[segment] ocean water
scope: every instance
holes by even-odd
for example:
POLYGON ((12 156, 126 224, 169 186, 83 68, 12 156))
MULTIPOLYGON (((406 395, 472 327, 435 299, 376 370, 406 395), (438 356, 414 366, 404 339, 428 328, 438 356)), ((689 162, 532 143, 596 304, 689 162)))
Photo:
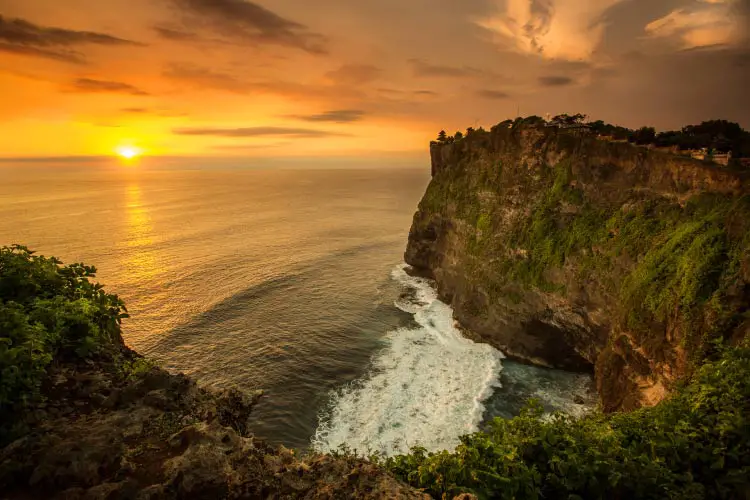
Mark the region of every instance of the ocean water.
POLYGON ((403 452, 416 443, 434 450, 454 447, 459 435, 476 430, 491 417, 516 415, 528 397, 539 397, 548 409, 580 413, 587 407, 573 403, 575 394, 591 402, 588 377, 512 363, 493 348, 464 339, 454 325, 450 308, 438 300, 430 281, 407 275, 402 259, 412 216, 429 180, 429 167, 357 168, 254 167, 240 162, 230 165, 187 164, 152 161, 129 167, 103 162, 80 164, 0 163, 0 245, 20 243, 68 262, 84 262, 98 266, 98 280, 125 299, 131 316, 123 325, 126 343, 168 369, 189 374, 208 387, 264 388, 265 395, 253 414, 253 428, 258 437, 294 448, 334 449, 344 444, 362 451, 403 452))

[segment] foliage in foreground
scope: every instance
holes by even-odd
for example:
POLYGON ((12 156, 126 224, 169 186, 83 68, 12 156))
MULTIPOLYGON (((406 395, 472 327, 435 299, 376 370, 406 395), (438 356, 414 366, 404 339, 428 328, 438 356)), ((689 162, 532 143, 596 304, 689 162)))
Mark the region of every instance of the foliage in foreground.
POLYGON ((82 264, 63 265, 59 260, 36 255, 24 246, 0 247, 0 420, 7 422, 11 413, 20 410, 24 404, 40 397, 40 388, 49 365, 60 360, 86 357, 119 340, 121 320, 127 316, 124 304, 117 296, 104 292, 101 285, 88 281, 94 276, 96 268, 82 264))
POLYGON ((454 452, 427 453, 424 449, 416 448, 408 455, 389 458, 383 462, 397 477, 440 498, 445 495, 449 498, 460 492, 472 492, 480 498, 660 498, 692 499, 707 498, 745 498, 750 491, 750 343, 746 342, 742 347, 721 349, 721 355, 703 365, 689 384, 655 407, 642 409, 631 413, 606 416, 597 414, 578 420, 559 415, 549 419, 541 419, 541 409, 534 404, 513 420, 496 419, 487 431, 464 436, 454 452))

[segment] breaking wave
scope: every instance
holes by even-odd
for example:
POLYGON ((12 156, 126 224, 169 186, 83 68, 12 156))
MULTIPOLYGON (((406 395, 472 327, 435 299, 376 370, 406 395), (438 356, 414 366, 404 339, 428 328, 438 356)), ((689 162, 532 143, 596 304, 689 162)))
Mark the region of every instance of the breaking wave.
POLYGON ((392 277, 404 287, 405 292, 395 304, 402 311, 413 314, 415 324, 388 332, 385 337, 385 347, 374 356, 369 375, 333 394, 330 407, 320 418, 320 423, 312 441, 313 448, 322 452, 334 451, 343 445, 360 453, 378 452, 389 456, 407 452, 411 446, 421 446, 430 451, 453 449, 458 443, 461 435, 477 431, 482 421, 485 401, 500 384, 501 353, 489 345, 476 343, 464 337, 455 325, 452 309, 439 300, 430 280, 411 276, 406 273, 406 264, 392 270, 392 277))

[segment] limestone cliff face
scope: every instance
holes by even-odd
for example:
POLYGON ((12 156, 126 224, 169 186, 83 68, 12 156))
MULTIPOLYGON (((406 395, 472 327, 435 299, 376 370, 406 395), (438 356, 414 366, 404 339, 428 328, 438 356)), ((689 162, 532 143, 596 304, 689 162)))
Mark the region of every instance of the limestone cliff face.
POLYGON ((658 402, 710 347, 710 338, 735 339, 748 333, 750 294, 750 201, 747 177, 713 165, 549 128, 520 125, 494 127, 449 144, 431 144, 433 178, 414 217, 405 258, 418 271, 434 277, 441 297, 453 306, 456 317, 470 334, 497 347, 507 354, 539 364, 577 370, 594 370, 604 410, 630 409, 658 402))

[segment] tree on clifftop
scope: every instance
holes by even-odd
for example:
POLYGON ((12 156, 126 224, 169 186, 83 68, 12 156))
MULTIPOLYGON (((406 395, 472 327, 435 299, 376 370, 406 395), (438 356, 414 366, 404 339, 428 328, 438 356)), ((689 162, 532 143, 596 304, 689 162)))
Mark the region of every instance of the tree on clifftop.
POLYGON ((445 142, 447 138, 447 134, 446 134, 445 130, 441 130, 438 135, 437 141, 440 142, 445 142))
POLYGON ((552 118, 551 122, 558 125, 571 125, 583 123, 586 120, 587 116, 579 113, 574 115, 569 115, 564 113, 556 116, 552 118))
POLYGON ((458 131, 457 131, 454 136, 456 141, 457 141, 463 138, 463 136, 462 132, 458 131))
POLYGON ((634 132, 632 136, 632 142, 639 145, 645 145, 654 143, 656 138, 656 130, 652 127, 642 127, 634 132))

